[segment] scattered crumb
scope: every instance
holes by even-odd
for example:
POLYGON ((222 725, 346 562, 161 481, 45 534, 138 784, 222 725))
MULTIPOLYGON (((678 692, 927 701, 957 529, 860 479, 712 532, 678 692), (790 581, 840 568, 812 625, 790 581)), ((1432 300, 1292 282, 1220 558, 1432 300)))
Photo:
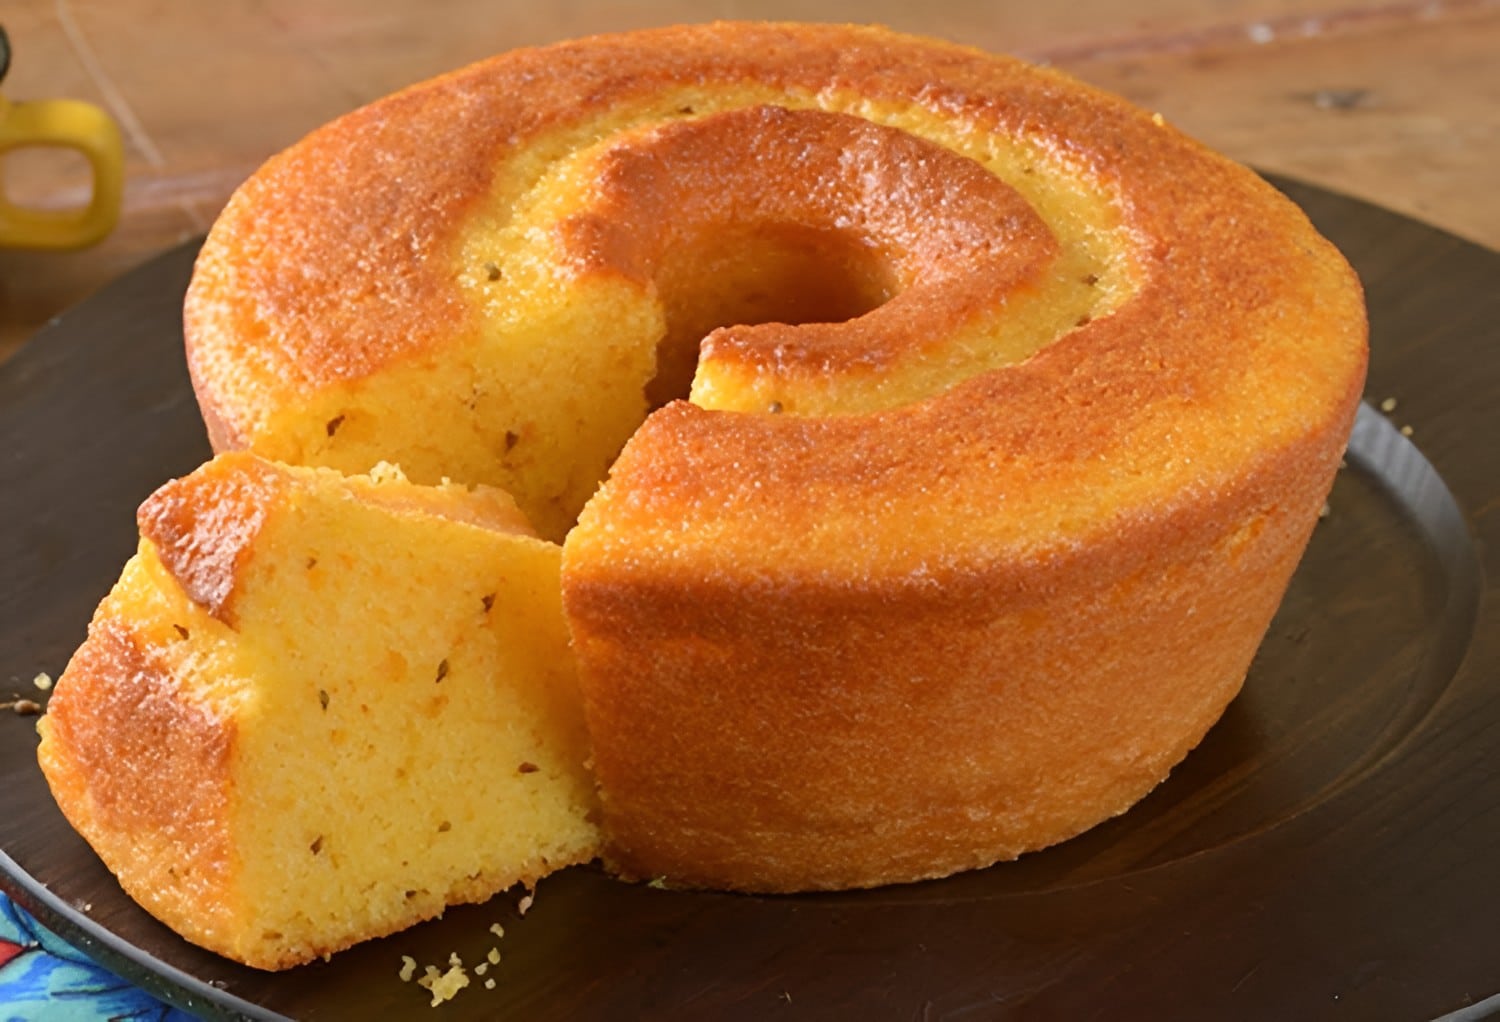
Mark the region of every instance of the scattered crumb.
POLYGON ((460 967, 462 963, 461 959, 456 952, 450 953, 449 963, 450 967, 460 967))
POLYGON ((522 896, 517 905, 518 914, 523 917, 534 903, 534 894, 528 893, 522 896))
POLYGON ((1331 511, 1330 505, 1325 502, 1320 509, 1319 514, 1319 519, 1326 518, 1330 515, 1331 511))
POLYGON ((53 686, 53 680, 49 674, 45 672, 40 672, 33 678, 33 683, 36 688, 43 691, 49 691, 53 686))
POLYGON ((504 937, 504 931, 503 926, 499 923, 494 923, 489 928, 490 932, 494 933, 498 937, 504 937))
POLYGON ((1338 465, 1338 470, 1343 470, 1348 467, 1347 460, 1343 458, 1341 458, 1338 465))
POLYGON ((1399 432, 1406 437, 1411 437, 1415 431, 1410 424, 1401 426, 1399 432))
POLYGON ((464 988, 471 984, 468 975, 457 955, 450 955, 451 967, 445 973, 432 966, 427 966, 424 975, 417 980, 418 984, 431 992, 433 996, 431 1006, 436 1007, 446 1001, 451 1000, 464 988))
POLYGON ((496 982, 492 977, 486 980, 484 985, 486 989, 492 990, 495 989, 496 982))
POLYGON ((1379 407, 1382 412, 1389 413, 1395 410, 1398 403, 1396 397, 1387 397, 1380 402, 1379 407))
POLYGON ((666 889, 667 883, 667 879, 665 875, 655 877, 647 883, 647 887, 654 889, 666 889))
POLYGON ((20 716, 37 715, 41 714, 44 708, 38 703, 29 699, 16 699, 10 702, 0 703, 0 710, 11 709, 15 714, 20 716))
POLYGON ((1153 112, 1151 119, 1156 126, 1160 127, 1165 125, 1165 119, 1160 112, 1153 112))
POLYGON ((501 954, 498 949, 492 947, 487 954, 487 960, 489 964, 498 964, 501 959, 501 954))
POLYGON ((489 962, 479 962, 474 968, 475 975, 480 976, 484 975, 488 970, 489 966, 489 962))
POLYGON ((416 961, 412 957, 403 955, 402 958, 402 966, 398 975, 402 982, 410 982, 414 975, 417 965, 416 961))
POLYGON ((783 991, 780 996, 788 1004, 792 1003, 792 997, 789 991, 783 991))

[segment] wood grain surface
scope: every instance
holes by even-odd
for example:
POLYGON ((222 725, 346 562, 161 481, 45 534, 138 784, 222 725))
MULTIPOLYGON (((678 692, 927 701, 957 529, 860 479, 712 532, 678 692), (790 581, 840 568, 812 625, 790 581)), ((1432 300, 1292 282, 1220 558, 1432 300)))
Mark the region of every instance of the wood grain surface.
MULTIPOLYGON (((975 0, 799 0, 654 0, 630 5, 590 0, 550 4, 506 4, 483 0, 418 3, 408 0, 226 0, 211 5, 182 0, 8 0, 0 15, 16 53, 3 93, 16 100, 66 96, 94 101, 113 113, 127 138, 128 180, 123 218, 114 235, 90 250, 64 253, 0 250, 0 359, 60 311, 151 255, 206 230, 230 193, 259 163, 319 124, 405 85, 505 49, 603 31, 723 17, 879 22, 1045 61, 1132 98, 1239 160, 1375 202, 1492 247, 1500 247, 1500 199, 1493 186, 1500 153, 1500 0, 1167 0, 998 3, 975 0)), ((6 190, 20 202, 54 208, 81 202, 89 186, 82 162, 32 152, 4 159, 6 190)))

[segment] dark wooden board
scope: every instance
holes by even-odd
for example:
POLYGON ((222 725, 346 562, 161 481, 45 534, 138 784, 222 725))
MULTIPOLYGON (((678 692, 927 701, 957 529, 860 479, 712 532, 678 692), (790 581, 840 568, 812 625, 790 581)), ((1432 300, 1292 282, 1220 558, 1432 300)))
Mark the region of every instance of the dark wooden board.
MULTIPOLYGON (((1500 541, 1500 255, 1359 202, 1289 183, 1285 187, 1356 263, 1370 295, 1373 355, 1368 397, 1400 399, 1390 418, 1366 407, 1330 505, 1239 700, 1175 774, 1135 810, 1067 844, 1003 865, 945 880, 850 894, 768 898, 660 891, 618 884, 594 869, 573 869, 542 882, 533 911, 518 919, 514 894, 282 975, 241 968, 184 943, 133 905, 54 808, 35 764, 33 720, 0 714, 0 888, 119 972, 204 1015, 322 1019, 403 1017, 427 1012, 423 991, 396 978, 403 953, 437 965, 455 951, 471 964, 498 942, 504 954, 494 991, 475 984, 442 1009, 441 1018, 991 1019, 1377 1019, 1484 1018, 1500 1007, 1500 881, 1500 541)), ((208 452, 181 360, 180 303, 194 253, 189 245, 131 273, 47 328, 0 372, 0 693, 30 696, 36 671, 59 672, 135 542, 133 509, 159 482, 192 469, 208 452)))

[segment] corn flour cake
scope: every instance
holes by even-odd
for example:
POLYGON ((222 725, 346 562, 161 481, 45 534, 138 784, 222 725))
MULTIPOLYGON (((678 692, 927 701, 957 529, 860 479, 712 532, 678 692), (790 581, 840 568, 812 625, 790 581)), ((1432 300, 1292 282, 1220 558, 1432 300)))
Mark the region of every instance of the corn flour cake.
MULTIPOLYGON (((1049 70, 937 41, 846 25, 712 24, 606 36, 506 54, 405 90, 337 120, 268 162, 232 198, 203 247, 185 307, 188 366, 214 448, 267 459, 226 463, 331 492, 356 484, 276 466, 282 462, 358 474, 392 461, 423 487, 449 480, 507 491, 540 541, 432 511, 422 525, 496 553, 465 575, 423 534, 438 567, 357 552, 348 597, 308 593, 330 626, 264 642, 314 659, 325 641, 366 651, 348 682, 398 676, 400 699, 430 699, 454 678, 504 691, 485 716, 436 710, 466 741, 409 767, 394 801, 370 817, 426 836, 424 884, 369 873, 369 883, 422 890, 420 911, 394 902, 357 926, 339 924, 340 893, 317 920, 246 923, 229 902, 214 909, 215 947, 284 964, 597 851, 616 874, 689 886, 768 892, 875 886, 984 866, 1066 839, 1134 805, 1198 743, 1236 693, 1317 519, 1351 428, 1368 357, 1362 294, 1350 268, 1295 207, 1250 171, 1206 150, 1154 115, 1049 70), (539 667, 505 662, 493 629, 534 600, 551 609, 523 629, 531 651, 546 647, 557 704, 539 718, 516 703, 539 667), (503 845, 510 807, 536 775, 515 776, 518 758, 542 764, 549 810, 503 845), (534 595, 473 612, 524 550, 534 595), (525 719, 546 719, 547 764, 512 738, 484 747, 525 719), (493 645, 491 678, 450 650, 467 627, 493 645)), ((201 879, 162 885, 159 872, 227 840, 215 870, 273 870, 293 855, 322 870, 361 828, 354 816, 336 836, 285 821, 266 843, 232 827, 288 775, 252 754, 253 691, 315 693, 322 684, 288 660, 249 686, 227 612, 251 635, 282 635, 276 600, 226 602, 154 552, 149 538, 59 690, 43 756, 61 804, 116 870, 153 878, 126 886, 180 929, 199 916, 201 879), (100 820, 82 793, 98 781, 88 747, 114 748, 141 773, 186 771, 113 735, 97 710, 144 685, 201 740, 202 835, 166 829, 147 805, 100 820), (238 760, 215 722, 236 722, 238 760)), ((343 747, 298 730, 298 777, 325 755, 399 756, 425 723, 392 707, 379 726, 339 717, 343 747)), ((199 573, 224 582, 246 545, 204 543, 199 573)), ((296 727, 317 728, 354 709, 341 688, 296 727)), ((299 568, 305 539, 258 592, 276 593, 299 568)))
POLYGON ((271 464, 249 454, 227 454, 157 492, 140 508, 141 546, 98 611, 41 720, 41 762, 61 808, 137 901, 192 941, 263 969, 295 964, 439 914, 447 904, 477 900, 597 854, 593 783, 585 768, 587 745, 559 601, 557 547, 536 539, 508 496, 498 491, 416 487, 389 470, 376 479, 271 464))

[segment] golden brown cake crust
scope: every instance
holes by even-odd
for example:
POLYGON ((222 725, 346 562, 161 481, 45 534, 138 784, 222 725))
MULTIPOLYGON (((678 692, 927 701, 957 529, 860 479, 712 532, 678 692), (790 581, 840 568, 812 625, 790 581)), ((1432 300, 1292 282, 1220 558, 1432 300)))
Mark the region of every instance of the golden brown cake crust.
POLYGON ((221 948, 232 945, 239 908, 222 900, 236 866, 226 814, 235 796, 230 763, 235 737, 234 724, 185 699, 174 677, 125 623, 100 615, 66 669, 69 684, 57 687, 41 725, 40 762, 58 804, 71 824, 92 846, 133 898, 170 926, 203 944, 221 948))
POLYGON ((286 474, 273 465, 250 456, 234 455, 216 470, 170 481, 151 495, 137 510, 137 522, 141 537, 153 543, 159 558, 190 599, 227 624, 234 625, 233 599, 242 569, 269 510, 277 505, 277 495, 287 489, 286 474))
MULTIPOLYGON (((1048 71, 953 45, 866 28, 732 23, 683 27, 596 38, 510 53, 423 84, 338 119, 271 161, 235 195, 201 253, 184 312, 190 369, 217 450, 243 446, 258 422, 305 389, 360 378, 437 351, 475 330, 476 311, 465 303, 452 268, 455 241, 469 218, 490 194, 496 170, 542 134, 622 104, 690 83, 707 89, 753 83, 803 95, 845 89, 878 101, 913 103, 939 117, 1033 140, 1122 192, 1161 271, 1169 261, 1189 271, 1157 275, 1132 307, 1144 319, 1176 315, 1178 309, 1250 304, 1274 291, 1284 254, 1264 264, 1249 250, 1192 266, 1205 248, 1262 246, 1276 235, 1240 215, 1260 206, 1243 175, 1123 102, 1048 71), (1233 279, 1215 278, 1214 268, 1230 266, 1233 279), (432 125, 442 125, 441 144, 434 144, 432 125)), ((1101 325, 1087 332, 1089 348, 1107 347, 1116 330, 1101 325)))

